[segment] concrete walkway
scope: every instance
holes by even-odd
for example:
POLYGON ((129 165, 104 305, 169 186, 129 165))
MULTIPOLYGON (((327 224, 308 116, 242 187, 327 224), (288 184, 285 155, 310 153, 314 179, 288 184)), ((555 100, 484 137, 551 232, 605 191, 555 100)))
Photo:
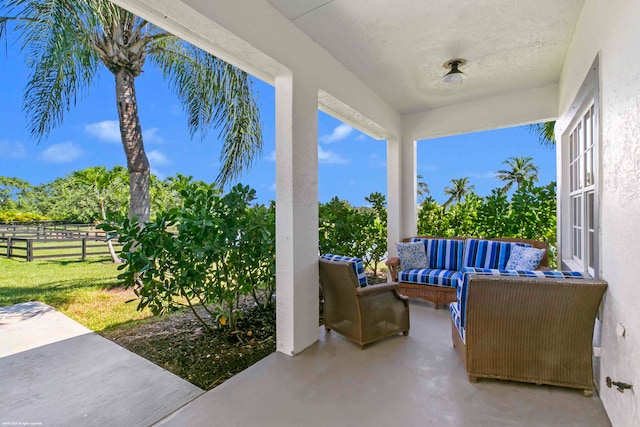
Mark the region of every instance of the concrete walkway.
POLYGON ((168 415, 203 393, 199 388, 102 337, 43 303, 30 302, 0 308, 0 425, 89 426, 149 426, 168 415))

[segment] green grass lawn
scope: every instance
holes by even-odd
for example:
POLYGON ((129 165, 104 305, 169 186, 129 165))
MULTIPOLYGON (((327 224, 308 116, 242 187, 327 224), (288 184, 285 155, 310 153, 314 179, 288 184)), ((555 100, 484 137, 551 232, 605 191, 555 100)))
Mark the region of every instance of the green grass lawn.
POLYGON ((123 290, 117 278, 117 266, 112 263, 109 257, 95 257, 84 261, 69 259, 27 262, 0 258, 0 307, 28 301, 40 301, 52 306, 82 324, 95 331, 100 331, 137 320, 150 317, 151 313, 147 310, 140 312, 136 311, 137 302, 124 303, 136 297, 131 290, 123 290))

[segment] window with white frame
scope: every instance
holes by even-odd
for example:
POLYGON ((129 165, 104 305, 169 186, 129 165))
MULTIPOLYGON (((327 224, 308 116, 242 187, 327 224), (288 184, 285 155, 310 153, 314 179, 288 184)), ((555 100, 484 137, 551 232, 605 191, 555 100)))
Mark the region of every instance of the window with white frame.
POLYGON ((572 260, 585 271, 589 271, 593 275, 595 268, 596 233, 595 226, 596 213, 595 208, 595 142, 597 138, 594 115, 594 103, 592 102, 578 120, 569 135, 569 200, 571 224, 571 234, 570 243, 572 260))
POLYGON ((599 234, 598 229, 598 154, 599 140, 598 117, 598 67, 594 64, 571 109, 573 114, 567 117, 565 130, 562 134, 562 166, 564 181, 561 191, 561 208, 560 213, 562 217, 560 233, 560 245, 563 268, 587 272, 595 277, 598 273, 599 234))

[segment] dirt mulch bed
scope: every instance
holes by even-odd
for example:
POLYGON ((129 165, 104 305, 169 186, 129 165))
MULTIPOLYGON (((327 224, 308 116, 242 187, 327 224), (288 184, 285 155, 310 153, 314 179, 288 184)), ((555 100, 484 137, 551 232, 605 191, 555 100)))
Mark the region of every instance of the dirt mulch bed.
POLYGON ((275 351, 275 312, 260 313, 256 308, 245 310, 244 318, 239 321, 238 333, 231 333, 227 328, 207 332, 191 312, 182 312, 157 318, 125 328, 108 331, 104 331, 102 335, 133 352, 205 390, 211 389, 275 351))

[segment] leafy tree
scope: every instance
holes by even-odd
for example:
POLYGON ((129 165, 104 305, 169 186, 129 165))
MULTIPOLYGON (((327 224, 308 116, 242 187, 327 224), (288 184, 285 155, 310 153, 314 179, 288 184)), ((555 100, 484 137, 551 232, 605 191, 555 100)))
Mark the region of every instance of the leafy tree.
POLYGON ((444 236, 444 228, 443 219, 445 216, 445 208, 437 202, 432 197, 428 197, 421 205, 417 217, 417 229, 419 235, 432 236, 444 236))
POLYGON ((452 186, 444 189, 444 194, 450 196, 448 200, 444 204, 445 207, 449 205, 450 203, 455 201, 457 203, 461 202, 465 197, 465 196, 471 192, 475 189, 475 185, 470 184, 469 177, 463 177, 465 178, 453 179, 451 180, 452 186))
POLYGON ((555 132, 554 130, 556 122, 554 121, 540 123, 529 125, 530 130, 538 135, 539 143, 544 146, 551 148, 555 146, 555 132))
POLYGON ((119 277, 132 287, 139 298, 138 310, 149 307, 154 314, 162 314, 187 306, 207 330, 212 330, 216 325, 225 326, 232 331, 236 330, 242 296, 252 296, 258 306, 264 308, 270 306, 275 288, 275 206, 251 206, 256 191, 238 184, 223 196, 216 186, 181 177, 177 180, 176 185, 184 202, 183 206, 160 212, 154 220, 142 226, 126 218, 120 227, 104 224, 100 226, 107 231, 115 231, 124 245, 120 256, 126 261, 120 268, 123 272, 119 277))
POLYGON ((150 169, 143 142, 134 82, 148 62, 157 66, 184 106, 191 135, 199 133, 204 140, 210 126, 218 126, 224 143, 221 154, 221 170, 217 179, 224 184, 234 179, 251 164, 262 148, 261 128, 258 111, 247 74, 217 58, 189 44, 106 0, 8 0, 1 10, 8 14, 0 18, 0 37, 5 32, 8 21, 14 21, 28 58, 27 65, 32 69, 24 94, 24 108, 31 126, 30 131, 39 141, 47 137, 50 131, 60 124, 79 96, 84 95, 95 81, 101 63, 115 76, 116 102, 122 142, 127 159, 130 193, 129 218, 136 217, 142 222, 148 221, 150 214, 150 169))
POLYGON ((511 206, 506 193, 501 189, 495 189, 492 190, 490 195, 484 198, 483 202, 478 208, 477 214, 478 224, 478 233, 480 236, 495 237, 506 237, 512 234, 512 227, 510 222, 511 210, 511 206))
POLYGON ((366 269, 377 275, 377 265, 386 255, 386 223, 386 197, 380 193, 372 193, 366 199, 372 206, 368 208, 354 208, 347 202, 334 197, 328 203, 319 205, 319 253, 330 253, 351 256, 356 256, 362 258, 366 269))
POLYGON ((18 198, 33 187, 25 181, 15 177, 10 177, 0 176, 0 211, 4 211, 16 208, 18 198))
MULTIPOLYGON (((107 205, 111 192, 117 191, 118 183, 122 184, 127 181, 126 169, 120 165, 108 170, 103 166, 95 166, 79 171, 75 171, 72 175, 76 182, 83 186, 95 195, 99 207, 101 219, 107 222, 107 205)), ((107 239, 107 243, 111 257, 114 263, 118 263, 121 261, 116 254, 111 239, 107 239)))
POLYGON ((363 256, 363 260, 370 270, 373 270, 374 277, 377 277, 377 271, 378 263, 385 259, 387 251, 387 220, 386 197, 377 191, 364 198, 371 206, 369 212, 373 215, 369 220, 366 228, 364 232, 366 239, 367 250, 363 256))
POLYGON ((511 157, 502 163, 507 165, 510 169, 498 170, 495 176, 506 183, 503 188, 503 191, 506 192, 511 188, 514 183, 516 183, 518 189, 526 181, 537 181, 539 168, 533 164, 533 158, 529 157, 511 157))

